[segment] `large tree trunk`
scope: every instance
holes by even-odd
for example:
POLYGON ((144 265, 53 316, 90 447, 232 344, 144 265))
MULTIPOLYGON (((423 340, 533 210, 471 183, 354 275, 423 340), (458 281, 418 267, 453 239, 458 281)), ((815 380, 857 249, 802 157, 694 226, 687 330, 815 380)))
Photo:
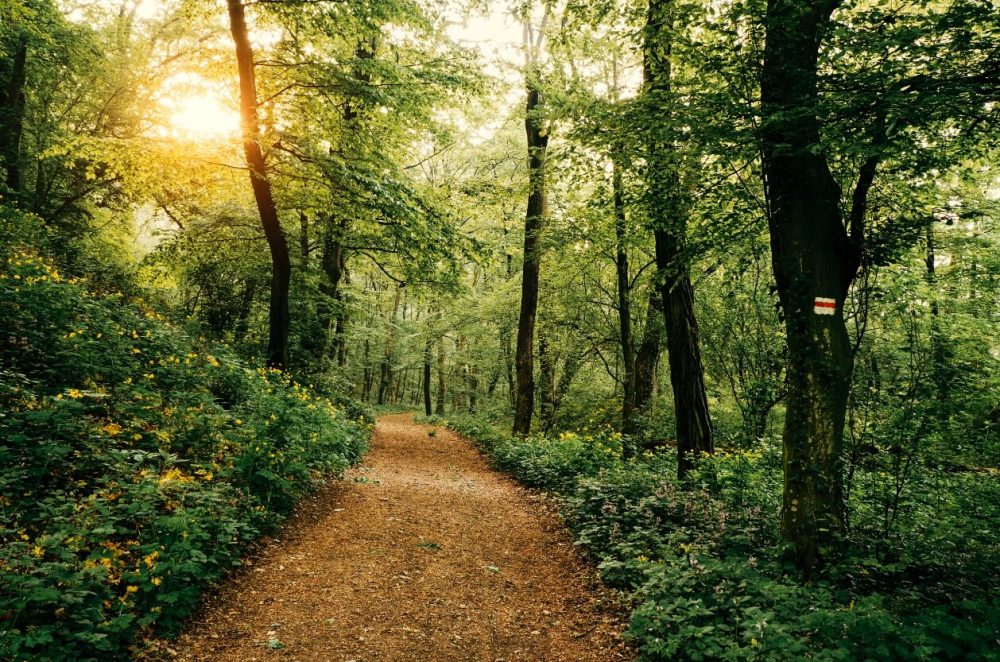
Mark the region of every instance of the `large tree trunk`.
POLYGON ((525 225, 521 299, 515 360, 516 372, 516 395, 513 431, 515 435, 527 435, 530 431, 534 402, 534 332, 538 301, 539 274, 541 257, 540 240, 547 208, 545 165, 548 137, 543 130, 543 122, 539 114, 542 102, 534 71, 528 71, 527 96, 525 125, 528 148, 529 189, 525 225))
POLYGON ((617 291, 620 341, 623 363, 622 431, 629 435, 634 429, 633 419, 634 415, 636 382, 635 373, 636 358, 633 345, 631 322, 629 266, 626 241, 627 231, 626 218, 620 166, 613 162, 613 172, 612 177, 615 219, 617 291))
MULTIPOLYGON (((668 141, 654 129, 649 145, 650 218, 654 235, 658 283, 663 302, 671 380, 675 410, 678 457, 678 477, 683 479, 692 466, 693 459, 699 454, 714 452, 714 443, 699 345, 698 329, 694 311, 694 296, 685 252, 687 219, 671 147, 668 141)), ((644 56, 645 93, 655 98, 669 94, 671 85, 670 38, 673 8, 669 0, 650 0, 647 18, 647 29, 644 56)))
POLYGON ((848 237, 840 212, 840 191, 820 150, 820 133, 817 115, 817 60, 823 32, 836 3, 813 0, 769 0, 766 21, 766 38, 762 79, 762 153, 766 180, 773 269, 786 323, 788 350, 786 414, 783 435, 784 482, 781 533, 794 546, 799 567, 808 574, 822 559, 825 550, 834 546, 844 528, 842 504, 841 449, 853 356, 842 309, 847 293, 860 263, 860 234, 848 237))
POLYGON ((6 185, 14 193, 20 193, 22 188, 20 161, 20 150, 26 101, 25 91, 28 44, 26 35, 21 34, 13 59, 7 89, 0 92, 0 155, 3 161, 6 172, 6 185))
POLYGON ((262 225, 272 258, 272 275, 269 320, 269 337, 267 351, 267 366, 284 370, 288 366, 289 306, 289 290, 291 274, 291 266, 287 242, 280 224, 268 176, 266 163, 261 148, 253 54, 248 35, 243 6, 241 0, 227 0, 232 35, 235 43, 239 74, 243 144, 252 186, 262 225))

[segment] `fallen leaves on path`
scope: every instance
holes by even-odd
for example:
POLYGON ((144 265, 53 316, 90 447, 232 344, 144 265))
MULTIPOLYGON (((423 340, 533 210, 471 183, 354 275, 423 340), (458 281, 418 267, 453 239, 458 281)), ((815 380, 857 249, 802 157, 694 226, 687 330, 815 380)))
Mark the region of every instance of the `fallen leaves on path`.
POLYGON ((302 505, 281 536, 264 550, 251 569, 234 577, 207 605, 200 619, 174 644, 175 659, 197 661, 309 660, 335 662, 386 660, 452 660, 606 662, 631 658, 617 636, 624 626, 589 566, 581 560, 548 501, 493 471, 468 442, 447 431, 413 423, 407 414, 380 418, 367 464, 352 471, 348 480, 329 486, 302 505))

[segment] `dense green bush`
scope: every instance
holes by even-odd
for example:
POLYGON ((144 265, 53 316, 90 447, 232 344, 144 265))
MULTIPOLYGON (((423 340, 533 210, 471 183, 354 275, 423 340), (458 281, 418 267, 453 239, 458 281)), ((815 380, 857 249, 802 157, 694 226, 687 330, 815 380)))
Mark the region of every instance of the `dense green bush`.
POLYGON ((190 338, 138 302, 113 293, 96 297, 83 281, 67 277, 37 248, 46 242, 39 222, 0 206, 0 318, 4 323, 0 342, 0 658, 16 660, 101 660, 122 658, 138 634, 176 632, 206 586, 238 563, 246 541, 275 526, 302 495, 359 459, 368 445, 369 419, 353 420, 344 408, 274 371, 248 368, 223 347, 210 347, 190 338))
MULTIPOLYGON (((621 435, 606 429, 592 433, 561 433, 554 437, 534 436, 524 440, 515 439, 499 434, 489 425, 467 418, 457 418, 443 423, 475 440, 486 449, 497 468, 513 475, 528 486, 562 492, 571 491, 580 477, 597 475, 601 470, 616 466, 622 453, 621 435)), ((432 417, 426 420, 434 422, 442 422, 440 418, 432 417)))
MULTIPOLYGON (((512 438, 481 422, 459 418, 444 423, 475 440, 498 467, 530 485, 560 494, 563 515, 582 548, 596 559, 606 582, 625 591, 634 606, 628 634, 645 660, 995 660, 1000 611, 993 561, 998 555, 998 528, 981 525, 997 519, 997 484, 972 480, 963 475, 939 477, 939 484, 921 486, 921 494, 932 496, 922 508, 912 508, 904 525, 913 535, 886 541, 860 535, 843 559, 811 582, 803 584, 782 558, 777 519, 781 495, 780 447, 770 442, 753 451, 722 452, 701 462, 690 484, 680 488, 673 478, 677 469, 672 453, 648 453, 628 463, 606 449, 621 449, 617 437, 562 434, 561 439, 512 438)), ((871 530, 876 513, 865 507, 882 488, 877 473, 859 482, 854 525, 861 531, 871 530)))

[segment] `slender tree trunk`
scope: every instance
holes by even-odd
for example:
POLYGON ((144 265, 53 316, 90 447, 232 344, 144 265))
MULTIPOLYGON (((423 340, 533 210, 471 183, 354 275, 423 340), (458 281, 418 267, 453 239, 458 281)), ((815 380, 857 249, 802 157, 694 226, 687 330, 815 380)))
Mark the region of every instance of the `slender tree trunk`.
POLYGON ((946 337, 942 330, 940 320, 940 312, 937 291, 935 240, 933 225, 933 220, 930 220, 925 230, 926 248, 925 264, 926 268, 925 278, 928 285, 931 311, 931 319, 930 336, 933 365, 932 374, 938 400, 942 403, 950 402, 952 391, 953 372, 951 368, 952 356, 946 337))
POLYGON ((554 424, 555 404, 555 376, 556 366, 550 351, 548 334, 543 328, 539 335, 538 349, 540 368, 539 380, 540 400, 540 417, 543 431, 549 431, 554 424))
POLYGON ((252 305, 256 295, 257 285, 256 279, 250 279, 244 286, 243 292, 241 297, 234 329, 236 338, 239 339, 245 338, 249 330, 249 317, 252 310, 252 305))
POLYGON ((762 86, 762 148, 774 275, 785 317, 788 352, 786 414, 783 435, 784 482, 781 533, 794 546, 799 567, 808 575, 838 541, 844 529, 841 465, 845 415, 854 357, 842 311, 848 290, 860 264, 860 232, 847 234, 840 211, 840 191, 819 148, 821 143, 817 109, 817 62, 822 36, 835 2, 811 0, 770 0, 768 4, 762 86))
POLYGON ((554 390, 552 400, 552 416, 545 431, 548 432, 555 423, 555 417, 563 401, 569 390, 582 362, 582 356, 580 353, 570 352, 564 361, 562 371, 559 377, 558 383, 554 386, 554 390))
POLYGON ((3 94, 3 101, 0 105, 0 156, 3 160, 6 172, 6 185, 13 193, 20 193, 22 187, 20 150, 26 102, 25 88, 26 84, 26 69, 28 46, 26 35, 22 34, 19 38, 12 62, 11 74, 7 90, 3 94))
POLYGON ((508 387, 508 394, 511 410, 515 412, 516 406, 516 384, 514 370, 513 350, 511 346, 512 336, 509 329, 505 326, 501 331, 501 351, 503 355, 503 359, 506 379, 508 387))
POLYGON ((626 241, 627 237, 627 224, 620 166, 612 162, 613 172, 612 176, 615 220, 617 293, 618 303, 620 343, 623 360, 622 430, 627 434, 633 432, 636 380, 635 371, 636 359, 632 336, 630 298, 630 275, 626 241))
POLYGON ((515 360, 516 370, 516 399, 513 431, 515 435, 527 435, 530 431, 534 402, 534 336, 538 299, 539 277, 541 256, 540 241, 547 209, 545 165, 548 137, 543 128, 543 119, 539 117, 542 101, 534 70, 525 73, 528 78, 525 126, 528 148, 529 189, 525 225, 521 299, 515 360))
MULTIPOLYGON (((335 347, 338 367, 343 368, 346 366, 348 349, 345 329, 348 318, 348 312, 344 295, 341 290, 338 294, 339 308, 336 315, 336 325, 334 335, 335 347)), ((347 276, 346 270, 344 275, 347 276)), ((346 281, 349 282, 349 277, 346 281)))
MULTIPOLYGON (((658 288, 654 287, 650 289, 646 322, 640 344, 637 350, 634 370, 635 378, 634 406, 632 424, 635 424, 635 416, 649 416, 657 371, 661 350, 661 339, 664 333, 664 320, 662 298, 658 288)), ((634 433, 634 428, 628 432, 634 433)))
POLYGON ((299 218, 300 226, 299 243, 301 263, 301 268, 304 272, 308 267, 310 254, 309 221, 308 216, 304 210, 300 210, 299 218))
POLYGON ((265 236, 271 253, 272 264, 267 361, 267 366, 283 370, 288 366, 289 306, 289 292, 291 273, 291 265, 287 242, 280 224, 269 181, 265 159, 261 148, 253 54, 248 34, 242 0, 227 0, 231 30, 235 45, 239 72, 243 144, 253 190, 265 236))
POLYGON ((477 366, 473 364, 468 366, 467 370, 468 390, 468 397, 469 413, 475 414, 478 408, 479 386, 479 371, 477 366))
POLYGON ((324 276, 319 288, 324 297, 318 304, 317 310, 320 326, 323 330, 323 341, 315 344, 315 348, 324 362, 333 360, 333 356, 339 351, 341 336, 334 328, 334 318, 339 325, 343 314, 343 299, 340 288, 341 282, 346 273, 346 255, 342 243, 342 235, 345 223, 336 223, 331 219, 327 219, 323 235, 320 263, 324 276))
MULTIPOLYGON (((675 409, 679 478, 685 478, 697 454, 714 452, 714 442, 699 344, 698 329, 694 311, 694 296, 685 252, 687 218, 671 146, 662 136, 653 136, 649 145, 649 171, 651 202, 649 211, 654 235, 658 283, 663 301, 671 382, 675 409)), ((654 97, 669 95, 671 91, 671 53, 670 34, 673 8, 671 0, 650 0, 644 57, 646 93, 654 97)))
POLYGON ((440 415, 445 415, 446 384, 445 361, 445 340, 443 335, 439 339, 437 362, 438 384, 436 403, 435 414, 440 415))
POLYGON ((387 392, 391 384, 392 372, 392 364, 394 357, 394 347, 396 331, 396 320, 399 310, 403 287, 397 284, 392 312, 389 322, 389 330, 387 339, 385 352, 381 363, 380 372, 380 377, 377 402, 380 405, 385 404, 387 392))
POLYGON ((425 342, 423 358, 423 394, 425 415, 430 416, 432 412, 431 387, 431 368, 432 340, 429 336, 425 342))
POLYGON ((367 337, 364 343, 363 366, 363 375, 361 401, 368 401, 371 390, 371 378, 370 355, 370 341, 367 337))

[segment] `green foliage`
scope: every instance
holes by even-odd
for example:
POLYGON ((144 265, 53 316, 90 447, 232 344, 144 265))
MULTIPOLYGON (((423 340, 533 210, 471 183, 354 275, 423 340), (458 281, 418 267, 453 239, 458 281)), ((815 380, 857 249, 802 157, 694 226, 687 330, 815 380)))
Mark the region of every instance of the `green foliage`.
POLYGON ((190 338, 139 302, 117 294, 95 296, 84 281, 64 276, 41 249, 45 233, 38 221, 0 206, 0 315, 5 321, 0 354, 0 580, 0 658, 22 660, 119 659, 138 633, 175 633, 205 587, 239 562, 248 540, 274 527, 306 492, 359 459, 367 446, 371 423, 364 410, 340 406, 274 371, 250 369, 223 347, 211 347, 190 338))
POLYGON ((557 437, 532 436, 525 439, 512 438, 498 433, 489 426, 468 418, 443 420, 432 416, 428 421, 439 422, 473 439, 486 450, 497 468, 513 475, 528 486, 564 493, 571 492, 579 478, 594 475, 619 464, 622 452, 621 435, 608 429, 590 433, 560 433, 557 437))
MULTIPOLYGON (((670 480, 676 469, 673 453, 647 453, 629 463, 603 451, 610 446, 603 435, 563 435, 561 440, 511 438, 487 424, 457 416, 445 424, 475 440, 497 466, 527 484, 560 494, 563 514, 579 545, 598 561, 604 580, 628 593, 633 609, 628 635, 644 660, 814 660, 991 659, 1000 622, 1000 601, 992 579, 982 584, 999 549, 998 528, 982 526, 996 517, 996 485, 974 485, 958 476, 932 489, 924 484, 921 494, 933 494, 933 504, 917 510, 903 526, 916 535, 894 539, 894 554, 861 542, 823 575, 805 584, 782 560, 776 535, 780 505, 780 448, 769 443, 757 450, 718 453, 701 461, 689 484, 681 488, 670 480), (955 539, 969 540, 970 552, 956 554, 955 539), (967 519, 959 519, 962 509, 973 509, 967 519)), ((858 520, 872 516, 861 504, 871 501, 876 491, 860 488, 854 495, 858 520)))

